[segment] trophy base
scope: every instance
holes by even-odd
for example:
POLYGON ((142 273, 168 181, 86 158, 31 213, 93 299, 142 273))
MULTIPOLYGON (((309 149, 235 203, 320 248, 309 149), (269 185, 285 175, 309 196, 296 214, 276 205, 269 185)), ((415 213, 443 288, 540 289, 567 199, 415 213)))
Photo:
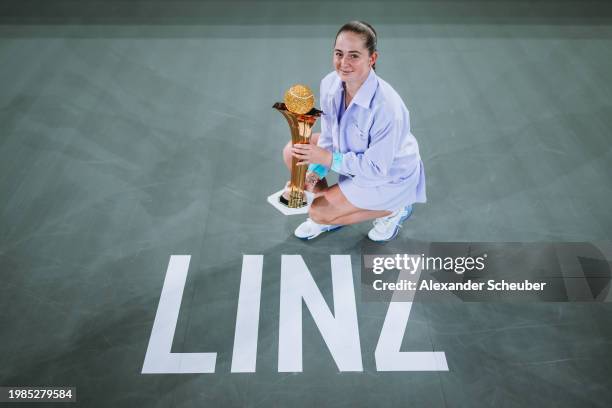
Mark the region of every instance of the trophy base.
POLYGON ((269 196, 267 200, 270 204, 278 210, 285 215, 294 215, 307 214, 310 206, 314 198, 313 194, 307 191, 305 193, 306 198, 307 202, 303 207, 297 208, 290 208, 285 204, 281 202, 283 192, 286 190, 282 189, 277 192, 269 196))
MULTIPOLYGON (((289 208, 293 208, 289 206, 289 200, 283 195, 282 194, 279 198, 279 202, 289 208)), ((299 208, 300 208, 307 205, 307 201, 303 201, 299 208)))

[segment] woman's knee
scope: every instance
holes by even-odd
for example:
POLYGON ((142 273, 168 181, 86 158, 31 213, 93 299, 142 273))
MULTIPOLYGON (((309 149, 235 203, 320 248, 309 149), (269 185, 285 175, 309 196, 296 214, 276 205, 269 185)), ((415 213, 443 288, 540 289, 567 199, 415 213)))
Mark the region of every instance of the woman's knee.
POLYGON ((316 132, 318 133, 312 133, 312 134, 309 141, 310 141, 310 144, 317 145, 320 136, 320 132, 316 132))
POLYGON ((284 162, 289 166, 291 165, 292 155, 292 143, 290 140, 284 147, 282 151, 283 159, 284 162))

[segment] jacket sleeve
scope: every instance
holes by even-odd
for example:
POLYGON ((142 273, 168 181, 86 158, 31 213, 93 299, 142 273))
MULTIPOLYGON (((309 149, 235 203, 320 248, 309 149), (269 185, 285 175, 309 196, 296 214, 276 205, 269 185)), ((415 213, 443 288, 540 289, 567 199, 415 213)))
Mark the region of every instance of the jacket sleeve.
POLYGON ((371 181, 378 180, 385 177, 389 174, 400 139, 400 134, 402 130, 401 121, 391 118, 386 118, 379 121, 370 131, 370 142, 367 149, 362 153, 349 152, 341 154, 335 153, 332 169, 341 174, 351 177, 356 177, 371 181))
MULTIPOLYGON (((323 112, 320 119, 321 121, 321 131, 317 145, 329 151, 333 151, 332 128, 332 117, 329 104, 326 99, 326 93, 323 87, 323 82, 322 80, 320 92, 323 112)), ((308 170, 309 171, 314 171, 321 178, 325 177, 329 171, 329 167, 319 164, 310 164, 308 170)))
POLYGON ((331 104, 327 100, 327 96, 322 86, 320 93, 322 100, 322 105, 323 113, 320 118, 321 122, 321 131, 319 139, 317 145, 327 150, 331 151, 333 150, 332 129, 332 120, 331 104))

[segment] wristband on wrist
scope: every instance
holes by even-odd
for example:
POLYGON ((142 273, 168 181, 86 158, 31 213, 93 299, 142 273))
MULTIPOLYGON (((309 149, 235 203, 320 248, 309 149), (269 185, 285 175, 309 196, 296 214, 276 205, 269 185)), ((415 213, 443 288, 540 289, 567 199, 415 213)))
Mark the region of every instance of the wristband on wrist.
POLYGON ((332 158, 332 162, 331 169, 336 172, 340 172, 343 157, 342 153, 338 152, 334 152, 332 158))
POLYGON ((328 172, 328 168, 320 164, 310 164, 307 171, 316 173, 319 177, 321 179, 322 179, 326 176, 328 172))

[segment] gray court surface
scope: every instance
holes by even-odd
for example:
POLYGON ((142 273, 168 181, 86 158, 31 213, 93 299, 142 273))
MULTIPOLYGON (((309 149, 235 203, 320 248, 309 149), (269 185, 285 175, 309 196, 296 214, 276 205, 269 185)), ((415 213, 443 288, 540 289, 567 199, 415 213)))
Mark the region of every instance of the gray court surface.
POLYGON ((554 1, 328 2, 6 1, 0 7, 0 386, 74 386, 78 403, 57 406, 110 407, 379 407, 608 407, 612 405, 612 309, 609 303, 413 303, 401 351, 445 351, 449 372, 383 372, 376 369, 374 352, 389 304, 361 301, 359 266, 370 223, 346 227, 307 243, 293 238, 293 230, 305 217, 281 215, 265 199, 289 178, 279 155, 290 134, 285 120, 271 108, 289 86, 299 82, 317 89, 320 79, 331 70, 331 49, 335 32, 345 22, 358 17, 372 23, 379 33, 378 73, 404 97, 426 169, 428 199, 405 224, 395 248, 415 242, 590 242, 609 249, 612 238, 612 8, 604 2, 554 1), (303 312, 303 373, 278 372, 280 271, 282 254, 301 255, 333 312, 330 255, 350 255, 354 271, 363 372, 340 372, 306 307, 303 312), (143 364, 171 254, 192 256, 172 345, 172 353, 217 353, 215 374, 142 374, 143 364), (242 264, 244 255, 264 255, 256 373, 230 372, 242 264))

